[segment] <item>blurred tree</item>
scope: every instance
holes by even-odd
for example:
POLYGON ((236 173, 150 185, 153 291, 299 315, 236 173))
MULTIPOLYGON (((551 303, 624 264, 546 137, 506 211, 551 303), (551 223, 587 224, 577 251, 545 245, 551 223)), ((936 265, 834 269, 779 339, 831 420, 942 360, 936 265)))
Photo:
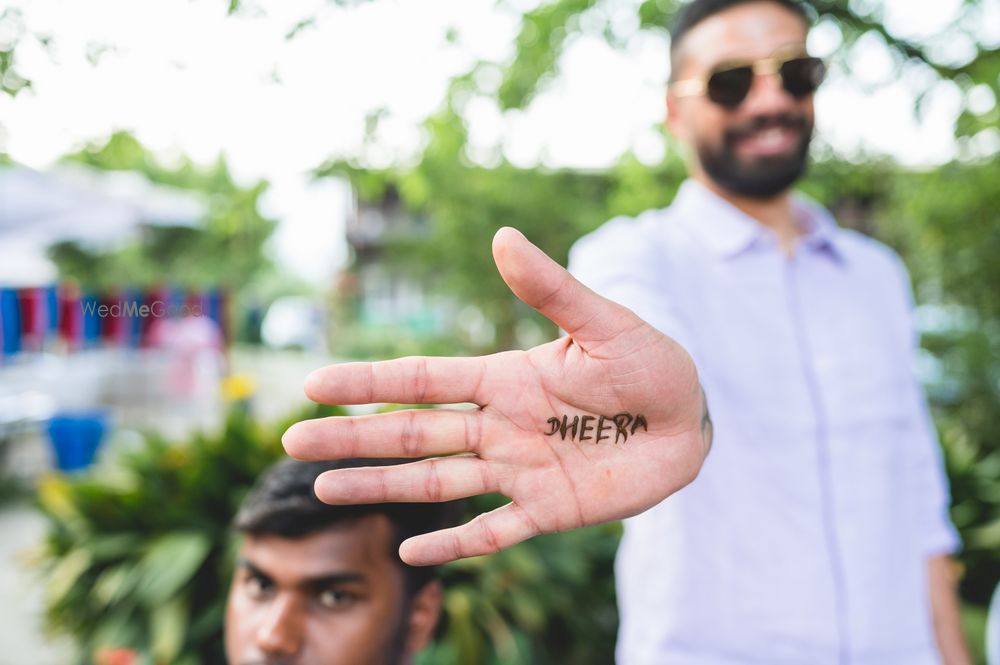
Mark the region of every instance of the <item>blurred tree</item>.
POLYGON ((207 206, 205 218, 200 226, 146 226, 139 237, 126 241, 122 246, 104 251, 91 250, 73 242, 61 242, 52 247, 50 253, 62 276, 74 279, 86 286, 101 289, 128 286, 146 287, 165 282, 191 288, 221 286, 235 292, 252 288, 256 281, 274 272, 273 265, 264 252, 264 245, 275 227, 275 221, 264 218, 258 211, 258 202, 268 185, 262 181, 245 188, 235 184, 222 158, 210 167, 200 167, 184 157, 177 166, 165 167, 130 134, 118 131, 102 144, 91 145, 63 159, 98 169, 139 172, 154 183, 192 192, 201 197, 207 206))
MULTIPOLYGON (((1000 298, 1000 187, 1000 162, 990 160, 971 164, 953 164, 925 173, 911 173, 896 180, 880 217, 887 236, 902 251, 912 271, 923 316, 925 359, 930 380, 928 391, 948 466, 953 501, 952 516, 964 542, 962 593, 982 617, 992 591, 1000 581, 1000 420, 1000 298)), ((981 649, 982 639, 973 640, 981 649)))
MULTIPOLYGON (((397 187, 406 206, 431 222, 429 238, 395 241, 385 261, 408 269, 427 286, 479 308, 498 328, 490 349, 516 346, 515 331, 522 320, 531 319, 545 331, 548 324, 513 301, 495 273, 483 274, 482 267, 490 264, 489 238, 503 224, 515 225, 561 262, 573 240, 609 218, 667 204, 684 173, 675 149, 668 150, 663 163, 650 167, 626 155, 614 169, 599 173, 514 168, 500 153, 473 158, 468 147, 465 109, 472 100, 487 100, 503 111, 525 108, 557 76, 563 52, 580 36, 597 36, 616 48, 626 48, 640 32, 666 36, 666 26, 682 2, 675 0, 547 0, 523 14, 512 57, 504 63, 481 62, 452 81, 441 111, 425 121, 426 145, 414 167, 367 170, 364 154, 349 160, 332 160, 317 170, 320 175, 344 174, 353 182, 362 199, 375 202, 389 183, 397 187)), ((894 31, 882 3, 841 0, 813 0, 809 5, 826 31, 836 31, 843 46, 833 60, 846 68, 853 48, 866 34, 884 42, 893 56, 897 74, 912 67, 932 71, 931 77, 910 77, 924 82, 925 87, 914 90, 918 103, 942 79, 954 81, 967 94, 957 129, 966 134, 996 132, 1000 55, 981 19, 989 13, 988 1, 970 0, 957 8, 954 18, 940 34, 915 41, 894 31), (963 57, 953 55, 960 44, 963 57)), ((889 189, 893 169, 877 161, 873 166, 840 161, 827 147, 818 146, 823 158, 805 188, 858 229, 872 234, 871 214, 878 199, 889 189)), ((376 135, 379 115, 373 117, 367 135, 376 135)), ((508 0, 500 0, 497 5, 517 11, 508 0)))
MULTIPOLYGON (((25 42, 34 41, 46 50, 50 49, 52 42, 51 36, 33 31, 27 25, 22 11, 16 7, 4 7, 0 13, 0 91, 12 97, 33 86, 32 80, 21 71, 17 63, 17 48, 25 42)), ((248 2, 244 0, 219 0, 219 4, 225 7, 229 15, 239 14, 249 8, 256 14, 263 13, 265 8, 258 2, 248 2)), ((102 53, 113 48, 113 46, 88 43, 86 56, 93 66, 97 63, 102 53)), ((296 23, 286 34, 286 38, 290 39, 315 23, 315 16, 306 16, 296 23)), ((331 5, 349 7, 364 4, 372 0, 326 0, 331 5)))
POLYGON ((516 226, 556 260, 565 263, 571 242, 613 216, 666 205, 683 177, 684 166, 676 157, 651 168, 628 156, 608 172, 517 168, 501 157, 495 165, 483 166, 468 159, 466 125, 458 107, 472 77, 464 77, 454 82, 445 107, 423 124, 429 141, 417 165, 408 168, 367 169, 356 160, 333 160, 316 169, 317 176, 342 175, 352 182, 362 200, 378 202, 390 185, 397 190, 410 213, 428 218, 431 227, 428 236, 390 240, 385 260, 404 269, 425 286, 480 310, 496 327, 497 334, 485 348, 458 346, 472 352, 518 347, 517 327, 530 320, 547 338, 556 332, 551 324, 515 299, 492 267, 491 238, 502 225, 516 226))
MULTIPOLYGON (((23 76, 20 72, 16 61, 16 48, 25 38, 29 37, 22 13, 16 8, 8 7, 0 11, 0 91, 14 98, 22 91, 31 87, 31 81, 23 76)), ((44 46, 48 41, 45 36, 32 35, 44 46)))
MULTIPOLYGON (((862 2, 854 0, 806 0, 819 22, 837 33, 843 46, 834 60, 847 65, 851 50, 863 37, 870 36, 882 41, 892 53, 896 71, 893 79, 898 79, 906 68, 917 67, 932 71, 936 76, 924 80, 923 87, 917 90, 919 111, 921 98, 941 79, 955 82, 963 93, 963 111, 958 127, 960 133, 970 135, 995 127, 1000 117, 996 103, 1000 95, 1000 51, 995 30, 991 27, 989 16, 995 17, 995 4, 990 0, 966 0, 958 6, 950 23, 932 35, 916 38, 898 32, 887 19, 885 3, 877 0, 862 2)), ((646 30, 664 35, 673 15, 685 3, 680 0, 551 0, 524 14, 513 58, 503 71, 503 78, 496 96, 502 109, 525 108, 558 72, 561 55, 576 38, 584 35, 599 36, 614 48, 625 48, 636 35, 646 30)))

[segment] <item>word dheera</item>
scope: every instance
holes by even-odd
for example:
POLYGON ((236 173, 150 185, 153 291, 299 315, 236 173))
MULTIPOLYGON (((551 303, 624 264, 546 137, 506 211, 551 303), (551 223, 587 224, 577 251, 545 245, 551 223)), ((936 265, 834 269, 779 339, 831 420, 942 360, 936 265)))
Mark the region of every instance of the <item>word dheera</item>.
POLYGON ((638 428, 648 431, 647 421, 643 415, 639 414, 634 416, 626 412, 622 412, 613 416, 574 416, 571 421, 568 415, 563 415, 561 419, 556 417, 549 418, 546 423, 552 428, 544 434, 550 437, 558 433, 562 439, 585 441, 592 440, 596 443, 606 440, 610 440, 613 432, 614 443, 626 442, 630 435, 634 435, 638 428))

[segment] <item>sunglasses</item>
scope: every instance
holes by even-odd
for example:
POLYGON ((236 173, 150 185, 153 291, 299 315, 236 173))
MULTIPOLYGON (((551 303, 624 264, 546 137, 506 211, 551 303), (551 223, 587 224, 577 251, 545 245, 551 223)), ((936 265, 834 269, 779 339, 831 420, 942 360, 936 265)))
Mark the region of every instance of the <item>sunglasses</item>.
POLYGON ((735 109, 745 100, 752 86, 755 75, 779 74, 783 89, 796 99, 801 99, 815 92, 821 83, 826 73, 826 66, 819 57, 800 56, 787 59, 768 58, 737 66, 725 65, 716 69, 705 79, 688 79, 672 83, 671 88, 675 97, 690 97, 704 94, 713 102, 728 109, 735 109))

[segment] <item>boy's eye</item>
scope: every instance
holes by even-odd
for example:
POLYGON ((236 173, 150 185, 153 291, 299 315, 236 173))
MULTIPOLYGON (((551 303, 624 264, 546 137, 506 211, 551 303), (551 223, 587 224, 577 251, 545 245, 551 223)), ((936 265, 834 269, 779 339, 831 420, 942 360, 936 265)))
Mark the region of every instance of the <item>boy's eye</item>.
POLYGON ((352 604, 357 599, 356 595, 345 591, 334 589, 327 589, 320 592, 317 597, 320 605, 328 609, 344 609, 352 604))
POLYGON ((262 597, 267 593, 271 586, 271 582, 265 578, 255 575, 251 575, 246 579, 245 586, 249 596, 252 598, 258 599, 262 597))

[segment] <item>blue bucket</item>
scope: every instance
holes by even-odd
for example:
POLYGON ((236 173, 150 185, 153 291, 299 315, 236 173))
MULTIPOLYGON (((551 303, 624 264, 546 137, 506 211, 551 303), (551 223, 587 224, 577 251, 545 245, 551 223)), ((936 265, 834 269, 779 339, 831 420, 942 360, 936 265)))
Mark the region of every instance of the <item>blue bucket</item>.
POLYGON ((93 412, 56 414, 50 420, 46 429, 55 453, 57 470, 67 472, 83 471, 93 463, 107 428, 107 416, 102 412, 93 412))

